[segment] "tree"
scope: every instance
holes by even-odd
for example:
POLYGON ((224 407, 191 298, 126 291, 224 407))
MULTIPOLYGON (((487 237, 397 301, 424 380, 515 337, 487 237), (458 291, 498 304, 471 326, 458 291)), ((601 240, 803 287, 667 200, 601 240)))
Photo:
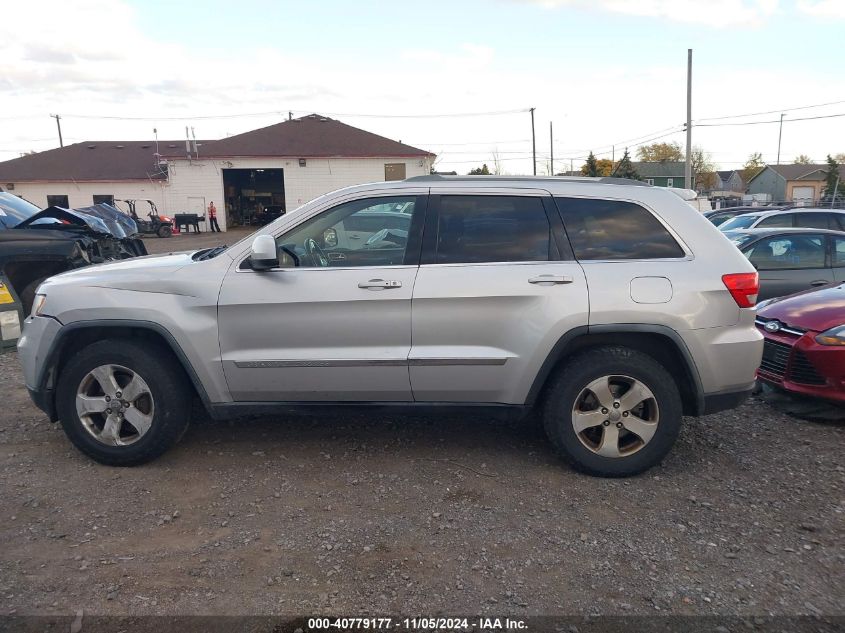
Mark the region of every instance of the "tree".
POLYGON ((743 182, 747 184, 751 178, 766 166, 764 161, 763 161, 761 153, 755 152, 750 155, 740 172, 743 182))
POLYGON ((495 175, 503 175, 504 171, 501 163, 502 162, 497 149, 492 151, 492 157, 493 169, 492 173, 495 175))
POLYGON ((838 153, 834 155, 834 159, 838 162, 837 163, 841 164, 845 163, 845 153, 838 153))
POLYGON ((625 178, 635 180, 641 180, 641 178, 634 167, 633 163, 631 161, 628 150, 626 149, 622 158, 616 166, 611 175, 621 178, 625 178))
POLYGON ((806 165, 811 164, 811 159, 807 155, 801 154, 794 159, 793 164, 797 164, 806 165))
POLYGON ((711 155, 703 150, 700 146, 693 146, 691 154, 691 170, 693 178, 693 188, 700 191, 712 188, 716 183, 715 165, 713 164, 711 155))
POLYGON ((486 163, 482 167, 478 168, 471 169, 467 175, 492 175, 486 163))
POLYGON ((614 167, 612 159, 597 159, 597 166, 598 176, 609 176, 612 174, 614 167))
POLYGON ((649 145, 640 146, 637 150, 637 155, 640 160, 646 162, 673 161, 684 161, 684 156, 679 144, 675 142, 669 143, 663 143, 653 143, 649 145))
POLYGON ((597 160, 595 156, 591 150, 585 162, 581 169, 581 173, 586 176, 593 177, 599 177, 597 160))
POLYGON ((836 191, 837 199, 845 195, 845 184, 841 177, 840 166, 836 159, 830 155, 827 155, 827 163, 828 167, 825 171, 826 175, 823 193, 824 198, 830 200, 836 191))

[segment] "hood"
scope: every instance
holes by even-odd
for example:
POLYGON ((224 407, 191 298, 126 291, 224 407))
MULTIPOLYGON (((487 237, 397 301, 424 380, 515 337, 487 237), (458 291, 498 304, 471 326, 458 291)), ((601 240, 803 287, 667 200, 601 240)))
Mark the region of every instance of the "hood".
POLYGON ((122 239, 137 233, 137 226, 134 220, 110 205, 103 203, 76 209, 67 209, 55 206, 50 207, 34 215, 20 223, 15 228, 39 227, 52 228, 57 228, 57 225, 68 225, 85 227, 97 233, 107 234, 117 238, 122 239))
POLYGON ((805 291, 795 295, 779 299, 759 310, 758 314, 768 319, 777 319, 784 323, 812 331, 821 332, 836 326, 845 324, 845 282, 837 285, 805 291))

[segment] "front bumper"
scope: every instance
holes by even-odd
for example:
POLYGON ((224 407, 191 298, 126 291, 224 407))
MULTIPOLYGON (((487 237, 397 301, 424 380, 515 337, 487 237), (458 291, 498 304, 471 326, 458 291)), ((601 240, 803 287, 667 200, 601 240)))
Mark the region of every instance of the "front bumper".
POLYGON ((34 403, 54 421, 56 417, 53 391, 49 376, 46 370, 52 348, 62 324, 57 320, 51 317, 34 317, 30 316, 25 321, 22 335, 18 342, 18 357, 23 370, 24 380, 26 386, 34 403))
POLYGON ((841 347, 819 345, 815 340, 816 332, 811 331, 798 336, 780 332, 776 334, 765 332, 766 346, 763 362, 757 372, 757 376, 761 381, 785 391, 839 403, 845 403, 845 349, 841 347))

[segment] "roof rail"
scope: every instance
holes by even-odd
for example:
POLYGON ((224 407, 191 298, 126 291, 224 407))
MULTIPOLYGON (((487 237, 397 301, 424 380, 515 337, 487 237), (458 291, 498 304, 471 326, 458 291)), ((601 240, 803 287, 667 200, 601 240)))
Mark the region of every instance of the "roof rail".
POLYGON ((488 175, 446 176, 437 174, 410 177, 405 182, 477 182, 482 181, 505 182, 567 182, 590 183, 642 186, 652 186, 642 181, 613 177, 541 176, 498 176, 488 175))

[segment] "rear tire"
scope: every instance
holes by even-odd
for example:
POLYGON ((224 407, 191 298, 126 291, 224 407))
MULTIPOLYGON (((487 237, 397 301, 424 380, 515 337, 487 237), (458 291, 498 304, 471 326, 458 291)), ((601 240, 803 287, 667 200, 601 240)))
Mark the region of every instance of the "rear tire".
POLYGON ((628 348, 615 346, 591 349, 571 357, 552 380, 542 404, 542 418, 547 435, 561 456, 578 470, 595 476, 608 477, 625 477, 639 474, 660 462, 670 450, 678 436, 682 421, 682 405, 678 387, 670 373, 651 356, 628 348))
POLYGON ((56 401, 59 419, 67 436, 80 451, 102 464, 117 466, 132 466, 145 463, 157 458, 178 442, 189 426, 192 388, 180 366, 170 358, 169 350, 160 345, 117 339, 108 339, 94 343, 78 352, 63 368, 58 378, 56 401))
POLYGON ((172 227, 168 225, 163 225, 158 228, 157 235, 161 238, 168 238, 172 236, 172 227))

